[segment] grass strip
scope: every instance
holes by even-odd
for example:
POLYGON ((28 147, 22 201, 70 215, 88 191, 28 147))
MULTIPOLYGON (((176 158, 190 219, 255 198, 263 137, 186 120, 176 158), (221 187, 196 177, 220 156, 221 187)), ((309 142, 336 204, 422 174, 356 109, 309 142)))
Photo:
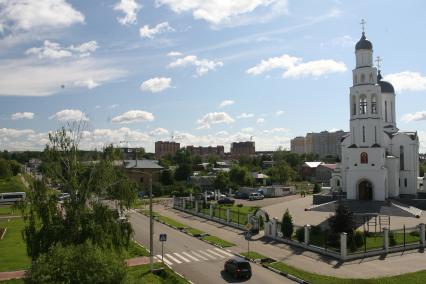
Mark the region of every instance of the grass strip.
POLYGON ((231 247, 236 245, 232 243, 219 238, 214 236, 208 235, 210 236, 205 236, 201 238, 201 239, 217 245, 224 248, 227 247, 231 247))
POLYGON ((267 257, 259 253, 252 251, 248 252, 243 252, 239 254, 242 255, 251 260, 263 259, 267 258, 267 257))
POLYGON ((205 232, 198 229, 197 229, 190 227, 188 228, 186 228, 185 231, 189 234, 193 236, 197 236, 205 234, 205 232))

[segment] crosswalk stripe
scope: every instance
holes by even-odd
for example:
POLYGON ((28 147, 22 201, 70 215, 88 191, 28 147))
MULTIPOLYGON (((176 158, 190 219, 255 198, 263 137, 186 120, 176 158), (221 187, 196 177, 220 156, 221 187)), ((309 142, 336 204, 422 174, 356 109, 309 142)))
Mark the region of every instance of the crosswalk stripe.
POLYGON ((171 255, 170 254, 166 254, 167 257, 178 264, 181 264, 182 262, 171 255))
POLYGON ((209 259, 201 255, 194 251, 191 251, 193 254, 200 258, 204 260, 208 260, 209 259))
POLYGON ((221 258, 225 258, 225 257, 209 249, 207 249, 208 252, 221 258))
POLYGON ((224 250, 217 248, 214 249, 219 252, 228 256, 234 256, 232 254, 224 250))
MULTIPOLYGON (((174 264, 168 260, 166 260, 168 259, 164 257, 163 259, 165 263, 171 266, 172 265, 174 264)), ((161 263, 162 259, 162 256, 161 255, 157 255, 156 257, 161 263)))
POLYGON ((216 257, 212 256, 209 254, 201 250, 199 250, 199 252, 209 257, 209 258, 216 259, 216 257))
POLYGON ((186 252, 181 252, 184 254, 188 257, 192 259, 193 260, 198 262, 200 260, 198 259, 186 252))
POLYGON ((184 261, 188 263, 189 262, 191 261, 186 258, 182 256, 178 253, 174 253, 174 255, 175 255, 184 261))

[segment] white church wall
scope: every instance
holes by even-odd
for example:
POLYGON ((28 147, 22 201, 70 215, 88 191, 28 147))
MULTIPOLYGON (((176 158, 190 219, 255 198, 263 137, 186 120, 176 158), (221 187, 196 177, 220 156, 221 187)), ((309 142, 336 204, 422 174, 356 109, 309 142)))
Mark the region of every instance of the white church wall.
POLYGON ((387 183, 388 197, 398 197, 399 195, 399 158, 392 156, 390 156, 386 158, 386 166, 388 170, 388 178, 387 183))

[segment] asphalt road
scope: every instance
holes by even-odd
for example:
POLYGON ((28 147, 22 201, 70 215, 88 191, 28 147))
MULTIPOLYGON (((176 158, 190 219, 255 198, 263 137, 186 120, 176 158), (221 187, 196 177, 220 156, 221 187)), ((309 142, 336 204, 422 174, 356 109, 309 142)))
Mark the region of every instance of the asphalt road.
MULTIPOLYGON (((171 266, 176 271, 184 276, 195 284, 214 283, 256 283, 260 284, 275 283, 295 283, 286 278, 255 264, 251 264, 253 277, 248 280, 235 280, 223 271, 224 262, 232 256, 228 251, 223 250, 155 221, 154 222, 154 254, 161 259, 161 244, 159 241, 159 234, 163 233, 167 233, 167 242, 164 243, 164 256, 165 262, 171 266)), ((149 218, 141 214, 134 212, 130 212, 130 218, 135 234, 135 240, 149 249, 149 218)))

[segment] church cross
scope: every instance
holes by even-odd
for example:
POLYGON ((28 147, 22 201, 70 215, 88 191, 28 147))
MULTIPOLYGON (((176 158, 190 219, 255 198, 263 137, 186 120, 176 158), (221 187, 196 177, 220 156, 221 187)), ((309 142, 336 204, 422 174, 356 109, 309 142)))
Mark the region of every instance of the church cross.
POLYGON ((362 29, 363 34, 365 31, 365 27, 366 21, 363 19, 362 18, 360 25, 361 23, 362 29))
POLYGON ((379 57, 381 56, 377 56, 376 58, 377 68, 380 70, 381 65, 380 64, 382 61, 383 60, 379 57))

